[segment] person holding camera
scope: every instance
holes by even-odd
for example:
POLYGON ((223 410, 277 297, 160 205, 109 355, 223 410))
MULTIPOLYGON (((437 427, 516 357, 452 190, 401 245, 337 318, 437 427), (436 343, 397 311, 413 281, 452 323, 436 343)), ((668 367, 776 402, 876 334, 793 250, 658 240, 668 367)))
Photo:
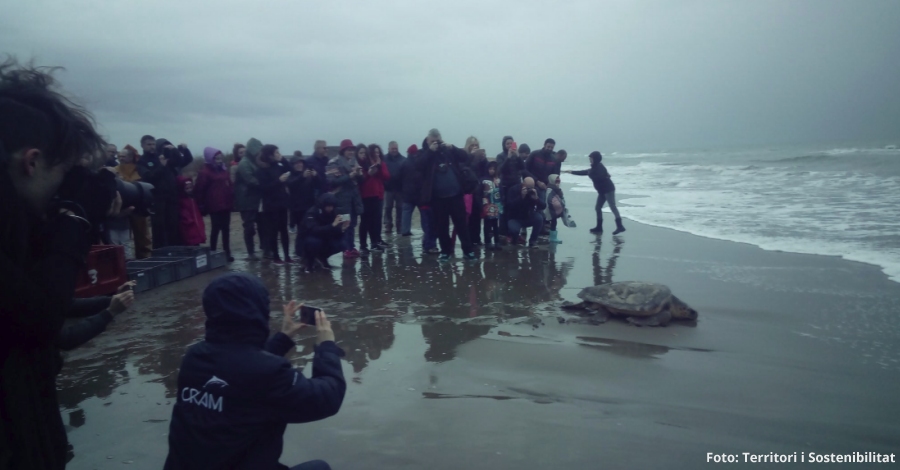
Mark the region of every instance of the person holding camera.
POLYGON ((468 164, 469 156, 466 152, 442 141, 440 132, 436 129, 431 129, 423 142, 423 147, 419 152, 417 159, 419 170, 423 176, 421 197, 419 201, 419 205, 429 205, 433 211, 436 231, 441 248, 440 260, 444 261, 449 260, 453 253, 453 245, 450 235, 450 224, 451 218, 454 226, 460 228, 458 233, 465 258, 469 260, 477 259, 469 233, 464 198, 462 166, 468 164))
POLYGON ((364 256, 369 254, 367 239, 371 244, 371 250, 375 252, 383 252, 388 245, 382 238, 382 222, 384 199, 384 182, 391 178, 387 165, 383 162, 381 147, 376 144, 372 144, 367 147, 360 143, 357 150, 357 160, 363 172, 363 180, 359 187, 360 195, 362 199, 363 209, 359 230, 360 252, 364 256))
MULTIPOLYGON (((520 233, 523 228, 533 228, 528 243, 529 248, 535 248, 544 223, 542 212, 546 207, 545 201, 540 198, 535 186, 535 179, 529 176, 524 178, 522 183, 515 185, 509 189, 504 209, 508 212, 508 231, 511 235, 520 233)), ((514 239, 513 243, 518 242, 514 239)))
POLYGON ((359 186, 364 180, 363 171, 356 159, 357 148, 350 139, 345 139, 340 142, 339 155, 329 160, 325 172, 329 190, 335 197, 337 202, 336 209, 340 215, 345 215, 345 220, 350 219, 349 229, 343 235, 344 248, 343 257, 349 259, 359 257, 361 253, 355 248, 354 233, 358 218, 364 211, 359 186))
POLYGON ((343 235, 350 225, 350 220, 345 220, 336 212, 337 200, 331 193, 325 193, 318 200, 315 205, 306 212, 300 223, 297 237, 298 245, 302 244, 306 265, 305 272, 313 272, 318 264, 327 269, 333 268, 328 262, 329 257, 342 251, 343 243, 343 235))
POLYGON ((103 158, 104 142, 97 132, 87 111, 60 93, 48 69, 20 65, 13 59, 8 59, 0 65, 0 468, 31 469, 64 469, 66 461, 66 436, 59 410, 55 379, 61 361, 58 344, 64 318, 72 307, 77 275, 84 265, 90 242, 105 219, 119 214, 123 200, 117 194, 114 173, 104 170, 96 174, 79 164, 87 156, 89 161, 103 158))
POLYGON ((141 138, 141 145, 144 152, 137 164, 141 180, 154 186, 154 212, 151 216, 152 236, 153 249, 181 245, 180 224, 179 191, 177 179, 181 170, 193 161, 193 156, 185 143, 181 143, 177 148, 167 139, 154 139, 151 135, 146 135, 141 138))
MULTIPOLYGON (((242 273, 229 273, 212 281, 203 293, 202 303, 206 318, 205 340, 190 347, 184 356, 178 376, 177 400, 173 410, 169 436, 169 451, 164 469, 175 470, 232 468, 239 469, 265 469, 288 468, 278 463, 284 444, 283 437, 287 424, 317 421, 333 416, 340 410, 346 390, 340 357, 345 354, 336 344, 331 325, 323 311, 304 307, 294 300, 283 306, 282 330, 269 339, 270 298, 266 287, 258 277, 242 273), (307 378, 283 356, 295 349, 294 335, 308 327, 315 327, 317 336, 311 378, 307 378), (294 319, 299 309, 301 321, 294 319)), ((330 468, 324 461, 312 461, 292 468, 309 470, 330 468)))
POLYGON ((75 299, 66 317, 70 319, 65 322, 58 339, 58 347, 64 351, 69 351, 81 346, 102 333, 115 317, 127 310, 135 301, 133 289, 135 282, 129 281, 118 288, 116 295, 111 297, 105 296, 91 298, 75 299))

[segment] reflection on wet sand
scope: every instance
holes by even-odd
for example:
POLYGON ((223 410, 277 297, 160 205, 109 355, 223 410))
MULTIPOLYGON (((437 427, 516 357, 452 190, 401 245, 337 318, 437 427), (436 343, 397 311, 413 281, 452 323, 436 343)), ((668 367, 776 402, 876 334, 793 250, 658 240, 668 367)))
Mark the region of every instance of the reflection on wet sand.
MULTIPOLYGON (((352 381, 362 384, 361 374, 395 344, 395 324, 421 324, 421 337, 425 344, 424 362, 444 363, 453 359, 459 346, 488 334, 499 325, 527 321, 537 324, 547 311, 557 312, 556 306, 561 300, 560 291, 567 283, 576 260, 549 249, 490 252, 477 263, 458 261, 443 263, 421 252, 419 237, 397 238, 384 254, 358 260, 344 261, 329 273, 304 274, 298 265, 274 266, 263 262, 237 261, 228 267, 232 270, 258 274, 270 290, 273 332, 279 326, 281 305, 291 299, 302 299, 305 303, 324 309, 333 320, 333 327, 355 376, 352 381)), ((81 403, 98 398, 106 407, 115 401, 145 399, 145 395, 125 386, 155 383, 162 385, 163 394, 150 401, 165 408, 176 395, 177 376, 184 349, 203 338, 205 318, 201 304, 203 289, 219 272, 193 278, 139 296, 137 305, 104 334, 84 347, 70 353, 58 381, 60 402, 72 430, 91 422, 91 415, 81 403)), ((313 356, 314 334, 299 339, 297 349, 289 356, 299 365, 305 365, 313 356)), ((156 416, 141 422, 158 423, 166 420, 156 416)), ((612 258, 605 269, 610 276, 614 262, 612 258)), ((451 395, 435 394, 425 398, 447 398, 451 395)))

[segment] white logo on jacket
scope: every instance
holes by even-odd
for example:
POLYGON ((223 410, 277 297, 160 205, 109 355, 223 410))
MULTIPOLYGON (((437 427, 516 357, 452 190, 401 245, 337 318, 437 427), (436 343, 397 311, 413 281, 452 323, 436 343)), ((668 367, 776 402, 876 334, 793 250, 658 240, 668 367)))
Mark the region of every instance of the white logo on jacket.
POLYGON ((221 379, 215 376, 212 377, 212 378, 208 380, 204 386, 204 389, 212 385, 217 386, 220 388, 223 388, 229 385, 228 383, 221 379))
MULTIPOLYGON (((182 389, 181 400, 186 403, 196 405, 219 412, 223 412, 223 397, 219 396, 218 397, 209 392, 188 387, 182 389)), ((214 376, 204 384, 203 388, 213 387, 221 389, 230 385, 220 378, 214 376)))

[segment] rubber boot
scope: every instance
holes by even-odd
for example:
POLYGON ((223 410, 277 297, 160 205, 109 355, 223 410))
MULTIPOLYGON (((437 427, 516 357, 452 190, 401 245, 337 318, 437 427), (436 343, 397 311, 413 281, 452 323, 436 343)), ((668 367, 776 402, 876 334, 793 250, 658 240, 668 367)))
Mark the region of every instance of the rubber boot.
POLYGON ((613 235, 617 235, 618 234, 626 231, 626 230, 622 224, 622 222, 621 218, 616 218, 615 220, 617 228, 616 229, 613 233, 613 235))
POLYGON ((597 224, 595 228, 590 229, 590 232, 596 234, 602 234, 603 232, 602 223, 603 221, 602 216, 597 218, 597 224))
POLYGON ((549 242, 552 244, 556 244, 563 243, 559 240, 558 235, 558 231, 550 231, 549 234, 549 242))

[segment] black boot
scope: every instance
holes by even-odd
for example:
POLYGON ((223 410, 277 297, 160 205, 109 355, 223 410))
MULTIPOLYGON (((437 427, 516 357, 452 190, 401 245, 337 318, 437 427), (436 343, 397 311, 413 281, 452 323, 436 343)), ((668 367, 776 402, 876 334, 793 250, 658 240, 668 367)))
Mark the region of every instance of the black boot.
POLYGON ((597 224, 595 228, 590 229, 590 233, 598 234, 602 234, 603 230, 602 227, 602 221, 603 223, 602 216, 597 218, 597 224))
POLYGON ((626 231, 626 230, 622 224, 622 222, 621 218, 616 218, 615 220, 617 228, 613 233, 613 235, 617 235, 618 234, 626 231))

